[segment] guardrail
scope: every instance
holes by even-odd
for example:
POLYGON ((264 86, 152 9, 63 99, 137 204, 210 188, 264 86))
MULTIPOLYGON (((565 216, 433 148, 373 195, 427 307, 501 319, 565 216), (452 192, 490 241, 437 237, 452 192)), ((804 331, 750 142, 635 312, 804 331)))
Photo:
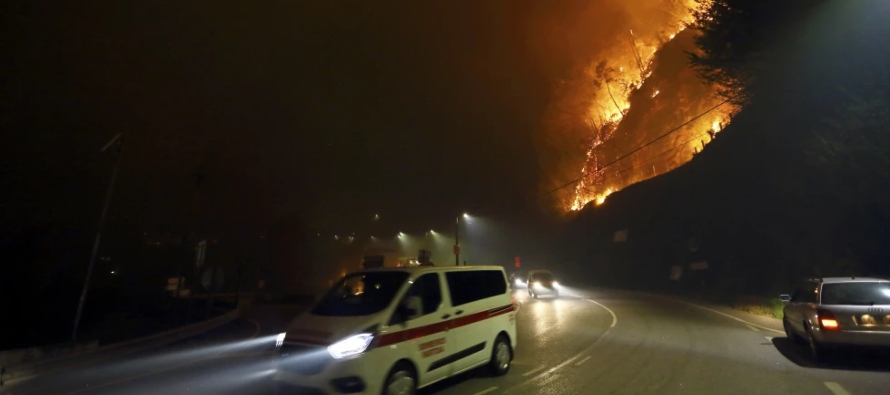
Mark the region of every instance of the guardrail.
POLYGON ((197 323, 143 337, 98 347, 93 342, 86 346, 76 347, 64 355, 38 359, 29 361, 24 359, 28 356, 24 355, 17 361, 11 360, 13 356, 7 354, 8 361, 3 362, 2 384, 1 389, 40 375, 64 369, 75 365, 99 362, 105 359, 137 352, 175 342, 219 327, 233 320, 239 316, 244 308, 252 303, 253 298, 251 294, 247 299, 239 297, 237 307, 231 311, 216 317, 197 323))

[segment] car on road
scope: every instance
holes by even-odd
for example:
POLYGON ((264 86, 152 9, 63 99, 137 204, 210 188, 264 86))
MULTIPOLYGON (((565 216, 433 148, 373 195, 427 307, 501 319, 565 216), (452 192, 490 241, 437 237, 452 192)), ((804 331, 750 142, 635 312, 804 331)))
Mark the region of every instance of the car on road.
POLYGON ((279 392, 350 394, 413 394, 420 388, 472 369, 487 366, 493 375, 504 375, 510 369, 516 345, 515 307, 505 271, 501 266, 473 266, 443 267, 418 266, 410 267, 368 269, 348 274, 333 286, 311 310, 296 317, 277 339, 278 358, 273 380, 278 383, 279 392))
POLYGON ((527 283, 529 295, 535 298, 545 295, 559 296, 558 282, 555 279, 552 273, 548 270, 533 270, 528 273, 527 283))
POLYGON ((781 299, 787 303, 784 308, 783 325, 788 338, 802 340, 808 344, 812 356, 818 361, 824 358, 826 349, 848 346, 867 346, 890 347, 890 280, 875 278, 845 277, 809 279, 799 285, 792 295, 781 295, 781 299))
POLYGON ((527 287, 527 272, 514 272, 510 277, 510 284, 515 287, 519 288, 520 287, 527 287))

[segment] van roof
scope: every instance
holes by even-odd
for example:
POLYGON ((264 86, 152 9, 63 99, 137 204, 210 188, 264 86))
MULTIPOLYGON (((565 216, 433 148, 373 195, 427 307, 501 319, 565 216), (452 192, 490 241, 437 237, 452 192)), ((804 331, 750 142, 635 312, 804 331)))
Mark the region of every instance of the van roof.
POLYGON ((441 266, 443 267, 429 266, 403 267, 389 267, 365 269, 356 272, 386 272, 399 271, 412 273, 419 272, 428 272, 463 271, 486 270, 497 270, 501 271, 505 269, 501 266, 491 265, 481 265, 477 266, 441 266))

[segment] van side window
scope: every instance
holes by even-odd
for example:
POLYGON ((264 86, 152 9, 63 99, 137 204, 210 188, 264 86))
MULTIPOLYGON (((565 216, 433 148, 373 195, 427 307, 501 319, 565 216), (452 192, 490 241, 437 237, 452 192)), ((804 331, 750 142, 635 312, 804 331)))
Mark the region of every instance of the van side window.
POLYGON ((452 301, 454 307, 490 297, 506 293, 507 288, 504 276, 501 271, 493 270, 483 270, 481 271, 458 271, 445 273, 452 301))
POLYGON ((412 312, 411 316, 405 317, 394 317, 390 324, 398 323, 436 312, 439 308, 442 302, 442 295, 438 273, 428 273, 417 278, 400 301, 400 307, 412 312))

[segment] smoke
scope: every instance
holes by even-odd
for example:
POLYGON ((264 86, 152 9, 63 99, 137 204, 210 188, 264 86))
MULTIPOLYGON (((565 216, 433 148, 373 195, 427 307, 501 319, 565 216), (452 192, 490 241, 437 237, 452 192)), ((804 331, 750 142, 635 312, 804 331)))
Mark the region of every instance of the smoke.
POLYGON ((580 178, 579 182, 567 186, 547 196, 549 206, 560 212, 583 207, 587 202, 605 199, 608 194, 631 184, 670 170, 686 162, 703 143, 695 138, 702 134, 706 143, 711 137, 706 130, 726 120, 729 109, 721 108, 700 118, 665 138, 617 162, 611 163, 718 103, 714 88, 703 84, 688 66, 686 52, 694 50, 694 32, 684 30, 685 24, 692 21, 691 9, 696 6, 695 0, 602 0, 561 2, 555 7, 538 6, 533 12, 529 41, 544 72, 553 83, 551 97, 541 125, 538 144, 539 161, 543 173, 541 191, 548 192, 580 178))

